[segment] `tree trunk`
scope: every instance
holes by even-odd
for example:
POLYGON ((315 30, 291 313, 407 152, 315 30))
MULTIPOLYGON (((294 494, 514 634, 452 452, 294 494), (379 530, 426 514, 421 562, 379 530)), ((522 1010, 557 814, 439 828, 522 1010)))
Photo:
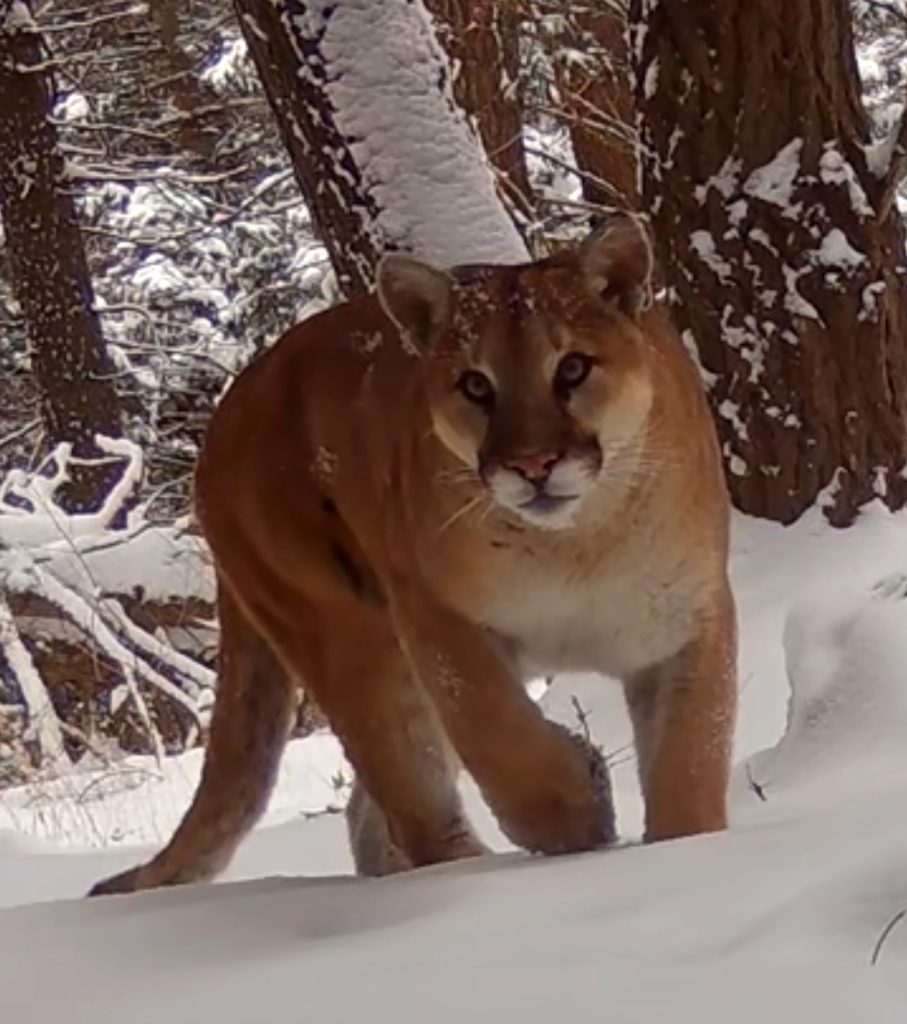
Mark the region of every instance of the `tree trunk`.
POLYGON ((531 210, 531 195, 522 132, 521 94, 518 84, 520 73, 519 35, 520 12, 513 0, 427 0, 427 6, 438 26, 438 36, 456 71, 453 78, 453 91, 457 103, 475 124, 489 158, 501 174, 504 198, 524 214, 531 210))
POLYGON ((660 0, 633 0, 630 15, 642 139, 644 192, 683 337, 702 365, 723 446, 731 491, 739 509, 789 523, 820 498, 833 522, 846 525, 861 504, 878 494, 894 507, 905 501, 904 465, 907 460, 907 307, 903 225, 890 201, 894 161, 868 149, 868 125, 860 100, 848 0, 660 0))
MULTIPOLYGON (((42 414, 49 442, 71 442, 75 456, 88 459, 99 454, 93 440, 96 434, 117 438, 121 433, 120 408, 93 303, 91 284, 72 198, 66 190, 55 130, 49 119, 55 97, 47 73, 38 69, 43 59, 27 6, 20 0, 0 6, 0 212, 8 246, 13 289, 21 307, 29 340, 32 367, 41 395, 42 414)), ((97 466, 72 467, 70 481, 61 497, 69 512, 96 509, 120 469, 105 462, 97 466)))
POLYGON ((552 41, 552 60, 561 108, 568 121, 577 168, 582 172, 583 196, 589 202, 606 207, 635 208, 638 204, 636 140, 634 102, 626 39, 626 20, 620 0, 581 0, 568 6, 559 23, 561 28, 552 41))
MULTIPOLYGON (((217 131, 218 125, 199 121, 193 115, 196 110, 215 107, 222 102, 216 91, 198 76, 193 58, 180 45, 180 17, 183 6, 180 0, 150 0, 148 12, 161 45, 159 53, 149 46, 149 64, 161 64, 161 73, 155 76, 172 97, 173 108, 181 115, 175 133, 181 147, 193 153, 206 162, 213 161, 219 136, 217 131)), ((117 23, 113 22, 115 32, 117 23)))
POLYGON ((235 0, 246 38, 291 157, 299 183, 331 257, 342 292, 350 294, 370 287, 376 258, 385 248, 405 249, 443 265, 472 260, 518 261, 526 258, 525 248, 495 193, 494 180, 475 135, 449 98, 449 70, 422 3, 414 0, 309 0, 235 0))

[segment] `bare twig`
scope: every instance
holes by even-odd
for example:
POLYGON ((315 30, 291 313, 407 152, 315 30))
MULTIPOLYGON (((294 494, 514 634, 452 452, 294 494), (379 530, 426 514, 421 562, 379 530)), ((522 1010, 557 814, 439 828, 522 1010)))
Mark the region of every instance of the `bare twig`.
POLYGON ((882 931, 875 945, 870 958, 870 963, 873 967, 878 963, 883 947, 885 943, 899 923, 907 917, 907 909, 902 909, 890 919, 882 931))
POLYGON ((907 28, 907 11, 890 0, 865 0, 867 6, 872 8, 900 23, 903 27, 907 28))
POLYGON ((749 764, 746 764, 746 771, 748 786, 761 802, 767 802, 767 798, 765 786, 756 782, 752 774, 749 764))
POLYGON ((589 713, 584 709, 575 695, 571 695, 571 702, 579 722, 583 737, 587 742, 592 743, 591 732, 589 725, 589 713))
POLYGON ((41 426, 41 422, 40 418, 35 418, 5 435, 0 440, 0 449, 26 436, 41 426))
POLYGON ((36 34, 43 35, 51 33, 70 32, 84 29, 115 20, 119 21, 123 18, 132 15, 146 13, 147 9, 145 3, 118 11, 95 16, 81 20, 59 21, 60 22, 47 21, 35 26, 31 31, 36 34))

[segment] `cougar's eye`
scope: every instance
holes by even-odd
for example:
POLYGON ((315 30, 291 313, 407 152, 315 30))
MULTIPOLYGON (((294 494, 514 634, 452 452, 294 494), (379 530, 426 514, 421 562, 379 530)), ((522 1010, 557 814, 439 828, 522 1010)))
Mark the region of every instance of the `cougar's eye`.
POLYGON ((493 404, 495 395, 494 386, 488 377, 483 372, 472 370, 466 370, 460 376, 457 383, 457 387, 468 400, 477 405, 487 408, 493 404))
POLYGON ((554 383, 556 389, 564 391, 572 390, 584 382, 595 364, 595 360, 590 356, 577 352, 573 352, 564 356, 558 364, 555 372, 554 383))

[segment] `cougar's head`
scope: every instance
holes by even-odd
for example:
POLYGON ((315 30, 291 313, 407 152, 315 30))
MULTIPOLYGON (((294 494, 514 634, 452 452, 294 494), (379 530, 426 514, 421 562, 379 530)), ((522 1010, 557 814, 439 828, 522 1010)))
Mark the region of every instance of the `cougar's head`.
POLYGON ((388 255, 378 267, 378 290, 385 311, 422 355, 427 395, 436 434, 448 449, 477 472, 497 503, 536 526, 554 529, 569 527, 585 499, 608 477, 609 461, 644 431, 652 399, 648 348, 637 321, 650 295, 651 249, 643 228, 631 214, 615 215, 573 251, 527 265, 462 267, 446 273, 404 255, 388 255))

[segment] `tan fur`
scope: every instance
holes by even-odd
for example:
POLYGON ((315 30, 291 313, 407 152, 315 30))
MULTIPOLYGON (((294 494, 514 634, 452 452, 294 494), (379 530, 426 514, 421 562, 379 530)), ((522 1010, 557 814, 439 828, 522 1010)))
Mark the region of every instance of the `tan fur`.
POLYGON ((646 309, 650 251, 635 221, 618 217, 577 251, 521 267, 468 268, 445 274, 403 257, 389 257, 379 271, 380 296, 357 299, 296 326, 237 380, 213 418, 197 474, 197 510, 214 555, 222 591, 223 661, 205 771, 195 801, 168 848, 146 865, 96 886, 95 892, 123 891, 208 877, 220 869, 264 805, 287 731, 295 684, 309 689, 328 717, 358 775, 348 821, 359 872, 374 874, 481 853, 454 786, 460 762, 473 775, 508 836, 528 850, 550 853, 592 849, 615 835, 607 775, 597 752, 542 716, 523 689, 522 678, 540 672, 596 670, 622 679, 636 734, 649 840, 722 829, 735 696, 735 626, 726 572, 728 511, 718 452, 698 381, 662 309, 646 309), (552 383, 564 354, 584 352, 598 362, 572 392, 552 383), (481 370, 496 389, 493 408, 464 397, 463 370, 481 370), (552 473, 534 490, 539 465, 552 473))

